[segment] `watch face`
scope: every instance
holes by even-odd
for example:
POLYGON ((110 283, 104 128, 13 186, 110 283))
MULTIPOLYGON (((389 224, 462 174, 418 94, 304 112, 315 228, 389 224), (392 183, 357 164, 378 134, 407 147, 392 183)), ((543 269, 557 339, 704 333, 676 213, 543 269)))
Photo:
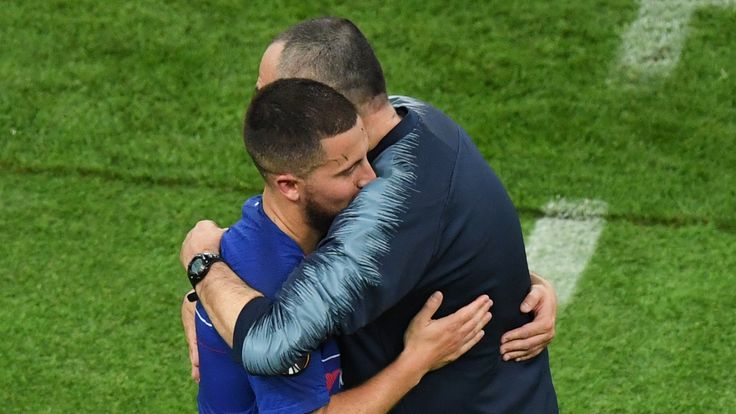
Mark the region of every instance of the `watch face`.
POLYGON ((188 277, 193 287, 195 287, 206 275, 211 265, 216 262, 223 260, 219 255, 205 252, 206 253, 201 253, 193 257, 188 267, 187 271, 188 277))

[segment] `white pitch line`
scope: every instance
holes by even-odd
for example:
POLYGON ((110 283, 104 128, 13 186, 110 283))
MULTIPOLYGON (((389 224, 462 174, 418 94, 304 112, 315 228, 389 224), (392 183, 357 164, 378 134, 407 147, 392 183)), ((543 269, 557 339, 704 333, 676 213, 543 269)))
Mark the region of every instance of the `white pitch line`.
POLYGON ((619 61, 620 68, 631 75, 648 78, 668 75, 677 65, 687 33, 687 28, 691 17, 695 10, 705 7, 736 7, 736 0, 642 0, 637 19, 623 35, 623 41, 619 61))
POLYGON ((557 292, 559 305, 565 305, 573 295, 577 282, 595 251, 597 241, 605 225, 606 203, 598 200, 583 200, 573 201, 562 198, 550 201, 544 208, 546 216, 537 221, 527 244, 527 257, 530 268, 552 282, 557 292))

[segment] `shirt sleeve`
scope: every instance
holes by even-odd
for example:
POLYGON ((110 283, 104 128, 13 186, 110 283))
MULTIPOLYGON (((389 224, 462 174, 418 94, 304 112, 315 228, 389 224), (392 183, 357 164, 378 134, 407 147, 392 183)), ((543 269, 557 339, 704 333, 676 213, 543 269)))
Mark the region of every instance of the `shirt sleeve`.
POLYGON ((322 362, 322 353, 317 350, 309 354, 306 367, 301 366, 290 368, 292 375, 264 376, 249 375, 249 380, 254 393, 259 414, 283 414, 308 413, 318 409, 328 404, 330 397, 326 386, 325 371, 322 362), (298 373, 294 372, 299 369, 298 373))
POLYGON ((316 252, 308 257, 297 267, 274 300, 266 304, 262 301, 246 306, 238 319, 235 332, 235 352, 249 372, 256 374, 272 374, 281 372, 300 356, 316 348, 328 335, 352 332, 370 322, 399 300, 416 285, 430 261, 436 247, 439 223, 447 193, 441 198, 434 197, 438 192, 419 193, 416 189, 415 167, 410 146, 417 145, 416 137, 408 137, 393 146, 391 157, 383 162, 389 163, 381 177, 362 190, 350 206, 337 217, 329 233, 316 252))

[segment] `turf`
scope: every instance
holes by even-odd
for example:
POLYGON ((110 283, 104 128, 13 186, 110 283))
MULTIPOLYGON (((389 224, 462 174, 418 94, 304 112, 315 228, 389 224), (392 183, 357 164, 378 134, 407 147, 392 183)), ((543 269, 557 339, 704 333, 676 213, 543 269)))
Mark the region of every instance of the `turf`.
POLYGON ((674 229, 663 226, 645 226, 628 224, 608 224, 601 241, 602 245, 581 282, 576 297, 561 315, 558 326, 561 333, 552 351, 553 375, 558 386, 561 410, 565 412, 648 413, 682 412, 694 413, 730 412, 736 397, 731 345, 736 339, 733 323, 732 305, 736 300, 728 275, 736 263, 733 253, 736 236, 718 231, 710 226, 690 226, 674 229))
POLYGON ((177 316, 182 295, 188 288, 177 258, 178 246, 189 225, 199 218, 197 211, 206 211, 224 223, 238 217, 241 194, 230 192, 203 197, 200 189, 177 186, 137 185, 94 177, 71 176, 57 177, 47 174, 10 174, 3 172, 0 177, 3 200, 0 242, 12 258, 5 269, 11 280, 5 291, 0 323, 5 333, 0 350, 8 365, 1 379, 3 412, 173 412, 192 411, 196 389, 188 378, 184 340, 177 316))
POLYGON ((6 255, 4 296, 0 319, 5 335, 0 350, 7 364, 0 377, 2 412, 193 412, 196 387, 189 381, 186 354, 178 320, 178 305, 186 284, 176 257, 182 236, 195 220, 207 217, 229 224, 238 217, 241 201, 261 188, 258 175, 244 154, 240 137, 241 117, 254 88, 259 57, 271 37, 293 22, 316 15, 335 14, 352 18, 370 38, 385 69, 390 92, 417 96, 441 107, 468 130, 509 189, 528 231, 541 213, 540 207, 553 196, 602 199, 609 204, 608 224, 573 301, 559 312, 558 336, 551 349, 555 381, 563 412, 727 412, 736 402, 733 377, 734 295, 729 292, 736 236, 736 33, 736 8, 701 8, 693 15, 679 64, 669 76, 649 82, 631 82, 619 76, 616 65, 622 33, 636 16, 639 3, 632 0, 487 2, 475 7, 450 7, 440 1, 366 2, 219 1, 197 2, 107 2, 81 1, 5 1, 0 11, 0 242, 6 255))

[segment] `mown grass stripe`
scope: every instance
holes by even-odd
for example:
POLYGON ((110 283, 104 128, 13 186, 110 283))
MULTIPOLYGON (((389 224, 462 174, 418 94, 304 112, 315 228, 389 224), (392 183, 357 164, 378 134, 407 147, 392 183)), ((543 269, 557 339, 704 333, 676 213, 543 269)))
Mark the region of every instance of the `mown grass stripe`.
MULTIPOLYGON (((10 163, 0 159, 0 171, 21 175, 45 175, 59 177, 93 177, 112 182, 128 183, 134 185, 153 185, 167 187, 204 188, 224 192, 232 192, 244 194, 255 194, 261 192, 262 188, 247 182, 238 184, 217 180, 197 178, 187 178, 167 176, 154 176, 142 174, 126 174, 108 170, 65 165, 49 166, 45 165, 37 166, 21 165, 10 163)), ((713 226, 718 230, 732 233, 736 232, 736 221, 722 218, 713 218, 689 215, 671 216, 640 215, 627 213, 606 213, 607 222, 625 222, 646 227, 655 226, 662 226, 675 228, 700 225, 707 226, 713 226)), ((521 215, 533 218, 542 218, 548 215, 543 208, 517 205, 517 212, 521 215)))
POLYGON ((263 187, 249 183, 242 183, 237 185, 232 182, 226 182, 208 179, 196 178, 187 178, 167 176, 156 176, 144 174, 125 173, 103 169, 64 165, 44 165, 34 166, 13 164, 0 160, 0 170, 20 175, 49 175, 59 177, 93 177, 102 179, 106 181, 126 183, 134 185, 153 185, 169 187, 185 187, 190 188, 201 187, 219 191, 251 194, 260 193, 263 187))

